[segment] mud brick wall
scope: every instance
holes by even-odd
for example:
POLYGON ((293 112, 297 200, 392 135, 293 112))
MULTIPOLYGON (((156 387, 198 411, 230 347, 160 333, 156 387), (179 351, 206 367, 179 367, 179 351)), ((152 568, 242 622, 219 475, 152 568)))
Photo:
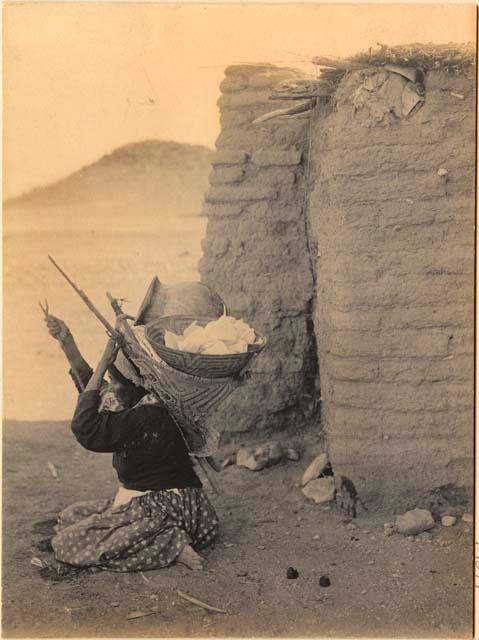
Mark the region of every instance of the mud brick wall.
POLYGON ((473 419, 473 315, 475 95, 473 78, 433 71, 426 76, 426 98, 424 106, 409 119, 398 119, 387 126, 371 126, 362 110, 353 114, 353 96, 361 80, 360 72, 348 75, 337 90, 335 110, 326 119, 317 121, 313 137, 317 176, 310 204, 311 228, 319 247, 317 269, 318 287, 315 321, 319 350, 323 423, 328 435, 330 455, 335 471, 351 477, 362 492, 386 496, 450 483, 472 487, 473 419), (439 169, 447 169, 447 179, 437 173, 439 169))
POLYGON ((314 292, 314 268, 308 248, 306 210, 308 197, 305 172, 310 128, 310 114, 288 119, 277 119, 258 125, 251 124, 257 117, 273 110, 291 106, 291 101, 269 101, 270 89, 284 79, 299 77, 293 70, 268 66, 236 65, 226 70, 218 103, 221 115, 221 133, 217 141, 210 181, 203 212, 208 218, 207 232, 203 244, 204 255, 200 264, 201 279, 218 291, 226 302, 230 314, 246 320, 267 337, 268 345, 252 366, 250 378, 211 419, 219 426, 225 425, 228 432, 266 431, 270 432, 292 426, 301 429, 309 425, 316 414, 317 355, 312 319, 312 303, 314 292))

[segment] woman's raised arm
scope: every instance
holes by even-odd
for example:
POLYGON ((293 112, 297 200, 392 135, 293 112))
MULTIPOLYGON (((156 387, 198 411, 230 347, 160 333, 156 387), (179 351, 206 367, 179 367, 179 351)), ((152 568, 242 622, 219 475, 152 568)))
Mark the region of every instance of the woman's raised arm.
POLYGON ((83 391, 87 385, 93 372, 92 368, 84 358, 78 348, 69 328, 64 321, 49 314, 45 319, 49 333, 53 337, 58 341, 70 365, 70 374, 79 392, 83 391))

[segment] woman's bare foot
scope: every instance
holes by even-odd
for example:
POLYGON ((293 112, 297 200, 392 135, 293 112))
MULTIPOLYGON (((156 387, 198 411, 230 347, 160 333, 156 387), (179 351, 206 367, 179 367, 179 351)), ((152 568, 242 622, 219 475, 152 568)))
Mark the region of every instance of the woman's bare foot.
POLYGON ((203 560, 200 555, 197 554, 190 545, 186 544, 183 550, 177 558, 177 562, 183 564, 187 566, 193 570, 203 570, 203 560))

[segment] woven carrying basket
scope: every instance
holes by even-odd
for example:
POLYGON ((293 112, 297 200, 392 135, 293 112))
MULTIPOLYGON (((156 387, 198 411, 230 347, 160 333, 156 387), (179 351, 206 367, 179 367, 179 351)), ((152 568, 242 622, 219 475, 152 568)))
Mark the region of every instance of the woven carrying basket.
POLYGON ((219 445, 221 432, 209 424, 209 416, 241 384, 240 380, 233 377, 209 379, 192 375, 179 371, 162 360, 151 346, 144 334, 144 327, 138 325, 131 330, 122 333, 125 340, 123 349, 129 361, 135 366, 142 381, 142 385, 164 403, 185 437, 189 450, 198 457, 213 456, 219 445))
POLYGON ((145 326, 145 335, 151 345, 162 360, 175 369, 190 375, 211 379, 231 377, 241 372, 248 364, 253 357, 261 352, 266 343, 265 338, 256 332, 256 342, 248 347, 248 351, 244 353, 234 354, 218 355, 191 353, 173 349, 165 346, 164 341, 164 334, 167 329, 179 336, 195 320, 200 326, 204 326, 217 318, 209 317, 171 316, 156 320, 145 326))

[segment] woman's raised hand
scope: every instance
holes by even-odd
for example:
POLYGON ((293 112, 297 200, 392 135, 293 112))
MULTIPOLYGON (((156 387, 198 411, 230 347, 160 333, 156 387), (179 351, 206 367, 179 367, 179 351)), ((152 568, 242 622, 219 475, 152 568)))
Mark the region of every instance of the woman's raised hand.
POLYGON ((49 332, 52 337, 62 342, 66 340, 70 335, 70 331, 64 321, 49 314, 45 319, 46 324, 49 332))

